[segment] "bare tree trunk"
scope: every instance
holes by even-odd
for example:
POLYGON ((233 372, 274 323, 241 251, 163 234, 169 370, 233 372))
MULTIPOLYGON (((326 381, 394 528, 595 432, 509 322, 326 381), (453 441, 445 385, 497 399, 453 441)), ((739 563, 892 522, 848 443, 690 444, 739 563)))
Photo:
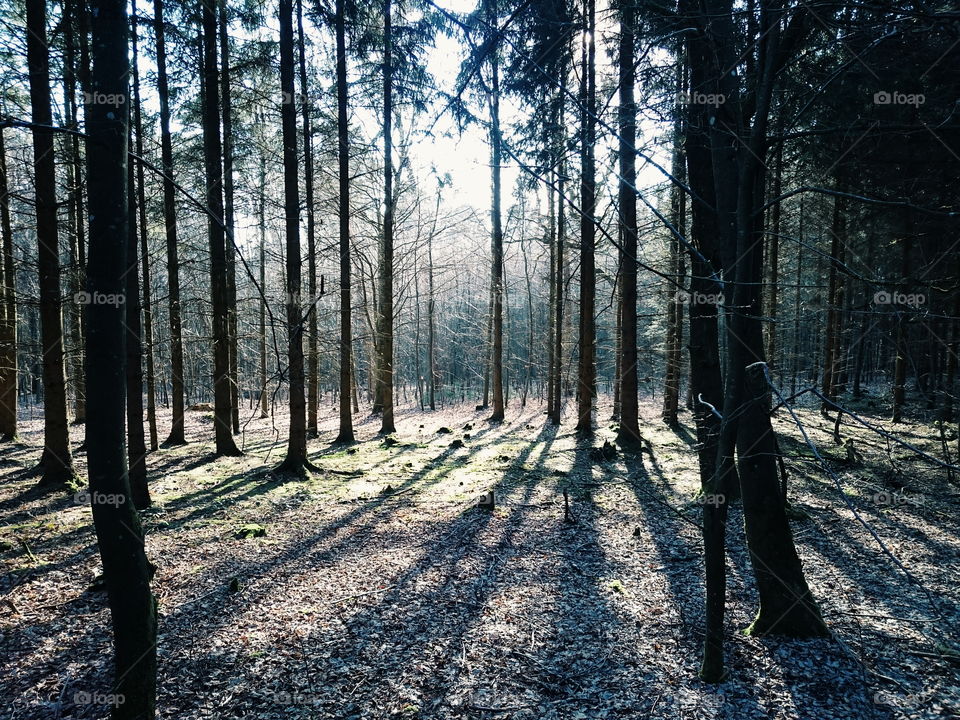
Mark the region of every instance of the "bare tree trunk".
MULTIPOLYGON (((304 321, 300 304, 301 282, 300 216, 296 113, 293 101, 281 104, 284 174, 284 196, 286 251, 286 300, 288 343, 289 405, 290 415, 287 454, 277 471, 299 475, 306 469, 315 469, 307 457, 307 439, 303 337, 304 321)), ((293 98, 295 71, 292 8, 292 0, 280 0, 279 7, 281 91, 284 97, 293 98)))
POLYGON ((53 131, 46 128, 52 125, 51 98, 49 79, 49 49, 47 44, 45 0, 28 0, 27 5, 27 52, 32 120, 37 126, 32 130, 35 177, 36 221, 38 252, 39 289, 44 409, 44 448, 38 468, 41 473, 40 486, 56 488, 71 486, 76 480, 69 441, 61 305, 59 242, 57 223, 56 180, 53 131))
POLYGON ((428 323, 428 361, 429 383, 429 404, 432 411, 436 410, 435 398, 436 386, 435 331, 435 297, 433 251, 433 241, 436 225, 436 217, 439 213, 440 194, 438 187, 437 205, 435 213, 434 227, 428 239, 428 323))
POLYGON ((268 418, 267 373, 266 318, 266 304, 265 300, 266 286, 266 220, 265 216, 266 174, 266 160, 265 155, 261 154, 260 161, 259 231, 259 282, 262 293, 259 302, 259 371, 260 375, 259 392, 260 414, 262 418, 268 418))
POLYGON ((583 78, 581 82, 582 125, 581 130, 581 179, 580 298, 578 389, 577 393, 578 411, 577 432, 582 436, 593 436, 593 401, 595 390, 595 225, 596 196, 595 177, 596 110, 595 35, 595 0, 585 0, 585 28, 583 54, 583 78))
POLYGON ((307 220, 308 300, 309 332, 307 358, 307 437, 316 437, 318 433, 318 402, 319 368, 317 304, 316 229, 314 202, 314 174, 312 144, 312 126, 310 92, 306 69, 305 33, 303 27, 303 0, 297 0, 296 10, 299 45, 299 73, 303 123, 304 169, 307 220))
POLYGON ((171 392, 172 422, 170 434, 165 442, 166 445, 177 445, 186 443, 184 431, 184 370, 180 292, 177 226, 176 222, 175 191, 173 180, 173 166, 168 84, 166 66, 165 37, 162 0, 153 0, 154 10, 154 26, 156 42, 157 84, 160 111, 161 147, 162 168, 166 176, 164 180, 164 219, 166 238, 168 285, 168 309, 171 343, 171 392))
POLYGON ((392 31, 392 0, 384 0, 383 41, 383 134, 384 168, 384 202, 383 229, 380 264, 380 298, 378 318, 379 379, 378 385, 382 410, 381 434, 388 434, 395 431, 394 414, 394 344, 393 329, 394 317, 393 296, 394 252, 394 213, 392 139, 393 89, 392 31))
MULTIPOLYGON (((69 218, 69 270, 67 274, 69 297, 75 298, 82 289, 84 269, 81 260, 87 214, 84 205, 81 181, 82 173, 82 161, 79 136, 71 135, 69 139, 70 147, 70 161, 67 167, 69 218)), ((85 422, 85 380, 83 370, 83 351, 82 306, 74 303, 67 312, 71 349, 69 367, 70 382, 74 393, 74 409, 75 423, 85 422)), ((64 61, 64 103, 67 123, 71 129, 79 129, 77 114, 75 61, 76 51, 73 20, 77 12, 76 3, 71 0, 65 0, 63 14, 65 52, 64 61)))
MULTIPOLYGON (((115 652, 115 682, 112 691, 125 698, 112 712, 115 720, 151 720, 155 719, 157 618, 155 602, 149 585, 153 570, 145 555, 143 532, 131 498, 124 433, 124 406, 125 349, 124 310, 118 304, 92 303, 86 307, 87 354, 86 361, 89 421, 87 432, 88 464, 92 510, 112 618, 115 652), (119 502, 97 501, 102 497, 119 498, 119 502)), ((129 112, 104 104, 90 104, 87 114, 87 132, 94 151, 87 154, 90 231, 88 290, 93 297, 122 297, 125 292, 124 275, 127 271, 128 209, 127 137, 129 112)), ((93 84, 98 93, 126 97, 129 70, 126 3, 119 0, 93 0, 93 84)), ((43 21, 33 26, 43 28, 43 21)))
MULTIPOLYGON (((670 236, 670 272, 677 284, 670 288, 668 294, 668 318, 666 352, 666 366, 662 417, 667 425, 677 428, 682 367, 682 349, 684 306, 676 288, 682 286, 685 274, 684 257, 678 237, 670 236)), ((686 182, 685 162, 683 141, 684 125, 681 110, 678 106, 674 126, 674 143, 672 163, 672 173, 679 182, 686 182)), ((676 185, 671 188, 671 220, 678 233, 686 235, 686 192, 676 185)), ((681 54, 677 64, 676 86, 679 98, 686 89, 685 72, 685 62, 681 54)))
MULTIPOLYGON (((150 506, 151 502, 147 482, 146 459, 146 448, 143 424, 143 385, 139 279, 138 274, 138 247, 135 173, 133 163, 128 162, 128 187, 127 240, 125 282, 126 286, 125 313, 126 341, 126 362, 125 367, 128 470, 132 502, 139 511, 150 506)), ((135 13, 135 0, 131 5, 131 11, 135 13)), ((131 39, 136 33, 132 29, 131 39)))
POLYGON ((214 217, 208 219, 212 308, 214 407, 216 455, 237 456, 242 454, 235 444, 233 437, 231 386, 230 378, 229 287, 226 246, 227 228, 220 220, 223 216, 223 198, 222 193, 223 171, 221 163, 220 118, 217 60, 217 20, 214 7, 209 2, 200 2, 203 25, 203 129, 204 153, 207 187, 207 205, 214 217))
POLYGON ((350 405, 352 364, 351 274, 350 239, 350 211, 349 142, 347 120, 348 91, 346 65, 344 0, 336 0, 335 6, 338 127, 339 209, 340 291, 340 371, 339 428, 337 443, 354 443, 354 435, 350 405))
POLYGON ((641 442, 638 415, 637 340, 637 270, 636 257, 638 252, 635 148, 636 138, 636 107, 634 101, 635 70, 634 66, 635 18, 635 7, 632 0, 625 0, 620 6, 619 77, 619 189, 620 225, 622 233, 622 248, 620 260, 621 289, 620 298, 621 328, 620 383, 620 420, 617 441, 621 446, 636 447, 641 442))
POLYGON ((226 239, 227 325, 228 340, 229 378, 232 429, 234 434, 240 433, 239 410, 237 309, 234 191, 234 144, 231 77, 230 69, 227 0, 218 0, 218 14, 220 61, 220 76, 223 141, 223 169, 224 219, 226 239))
MULTIPOLYGON (((143 280, 143 329, 138 340, 146 351, 146 376, 147 404, 146 408, 151 450, 159 449, 156 416, 155 369, 153 345, 153 319, 150 282, 148 236, 147 230, 145 181, 143 165, 138 163, 136 167, 137 193, 137 203, 139 207, 139 241, 142 260, 141 264, 143 280)), ((135 21, 131 30, 133 106, 137 156, 144 157, 144 150, 140 95, 140 87, 138 67, 138 34, 135 21)), ((136 0, 131 0, 131 13, 136 18, 136 0)))
MULTIPOLYGON (((504 295, 503 260, 503 237, 501 215, 501 161, 502 145, 500 119, 499 59, 495 49, 490 54, 491 90, 489 94, 492 185, 491 224, 492 228, 491 253, 492 350, 492 413, 489 421, 499 422, 504 419, 503 347, 503 299, 504 295)), ((486 0, 487 23, 491 27, 497 27, 497 0, 486 0)))
POLYGON ((553 373, 549 381, 553 387, 554 403, 550 420, 553 425, 560 426, 563 405, 562 392, 563 349, 565 286, 565 237, 566 233, 565 216, 565 163, 564 159, 565 147, 565 127, 564 122, 565 94, 565 72, 560 79, 560 88, 557 95, 557 114, 555 151, 557 158, 557 193, 556 210, 557 214, 556 237, 556 267, 554 281, 554 336, 552 340, 554 347, 554 358, 553 373))
POLYGON ((9 192, 3 131, 0 129, 0 235, 3 255, 2 268, 3 273, 2 322, 0 322, 0 436, 4 440, 15 440, 17 436, 17 387, 18 377, 17 354, 17 322, 16 281, 13 252, 13 235, 11 225, 9 202, 9 192))

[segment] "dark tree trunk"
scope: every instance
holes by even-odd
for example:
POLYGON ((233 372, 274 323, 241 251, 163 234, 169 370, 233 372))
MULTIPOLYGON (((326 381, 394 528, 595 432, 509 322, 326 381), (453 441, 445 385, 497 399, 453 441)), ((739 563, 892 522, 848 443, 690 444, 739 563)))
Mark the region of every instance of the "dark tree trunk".
POLYGON ((335 18, 338 125, 339 211, 340 293, 339 431, 337 443, 354 443, 354 434, 350 404, 352 380, 351 266, 350 247, 350 201, 348 105, 348 91, 346 65, 345 28, 345 0, 336 0, 335 18))
MULTIPOLYGON (((151 720, 155 719, 157 618, 155 602, 149 585, 153 570, 146 557, 140 520, 131 500, 124 435, 125 311, 119 304, 91 303, 86 308, 88 412, 87 448, 92 510, 112 618, 115 649, 115 682, 112 692, 122 694, 125 700, 113 709, 115 720, 151 720)), ((87 108, 87 131, 93 152, 87 153, 90 229, 88 289, 92 296, 121 297, 125 292, 124 275, 127 270, 128 209, 127 134, 128 112, 109 105, 95 104, 87 108)), ((97 0, 93 1, 93 60, 92 87, 95 92, 126 97, 129 66, 127 45, 128 31, 125 1, 97 0)))
MULTIPOLYGON (((136 167, 137 193, 137 203, 139 207, 139 239, 143 285, 143 325, 138 341, 145 350, 147 403, 146 408, 151 450, 156 450, 158 446, 155 387, 155 368, 153 344, 153 315, 151 301, 148 236, 147 228, 146 207, 145 175, 143 165, 137 162, 136 167)), ((133 103, 133 107, 136 142, 136 152, 139 157, 144 157, 143 129, 141 112, 139 75, 137 66, 138 52, 138 33, 135 21, 131 30, 133 103)), ((131 15, 136 18, 136 0, 131 0, 131 15)), ((129 264, 133 265, 132 259, 129 264)))
POLYGON ((583 78, 581 84, 581 178, 580 297, 578 389, 577 393, 578 417, 576 429, 581 436, 593 436, 593 402, 595 390, 595 224, 596 196, 595 175, 596 113, 595 41, 595 0, 585 0, 585 24, 586 30, 583 52, 583 78))
POLYGON ((260 190, 258 219, 259 229, 259 282, 262 293, 259 302, 259 372, 260 376, 259 391, 260 417, 268 418, 267 375, 266 315, 266 304, 265 300, 266 286, 266 229, 265 225, 266 185, 266 157, 261 154, 260 163, 260 190))
POLYGON ((177 228, 176 220, 175 191, 173 180, 173 166, 168 84, 166 68, 165 35, 162 0, 154 0, 154 24, 156 44, 157 85, 160 111, 161 149, 162 168, 165 174, 163 197, 166 240, 168 283, 168 310, 170 331, 172 424, 170 434, 165 442, 166 446, 185 444, 184 421, 184 373, 177 228))
MULTIPOLYGON (((145 438, 143 424, 143 386, 140 305, 138 270, 138 249, 136 193, 134 165, 131 161, 128 165, 128 224, 125 279, 126 295, 125 301, 126 351, 125 379, 126 389, 128 472, 132 502, 139 511, 150 506, 151 502, 147 482, 145 438)), ((135 2, 130 8, 135 11, 135 2)))
POLYGON ((561 382, 563 362, 563 345, 565 286, 565 204, 565 128, 564 124, 565 88, 564 73, 561 78, 557 99, 557 118, 556 131, 557 135, 555 148, 557 171, 557 193, 556 208, 557 216, 556 239, 556 267, 554 279, 554 336, 552 340, 554 347, 554 363, 552 375, 549 381, 553 388, 554 403, 550 419, 551 423, 556 426, 560 426, 563 406, 561 382))
POLYGON ((620 255, 621 290, 620 297, 621 337, 620 376, 620 422, 617 441, 621 446, 637 446, 640 442, 637 373, 637 218, 635 145, 636 139, 636 108, 634 102, 635 69, 634 64, 634 41, 635 8, 632 0, 620 4, 619 79, 619 166, 620 170, 619 191, 620 225, 622 236, 622 249, 620 255))
MULTIPOLYGON (((82 261, 86 220, 82 188, 82 160, 79 135, 70 135, 69 140, 70 161, 67 168, 69 217, 69 247, 68 296, 75 299, 84 286, 82 261)), ((65 0, 63 10, 64 43, 65 49, 63 68, 65 119, 71 129, 79 129, 76 94, 76 48, 74 30, 74 19, 78 12, 77 4, 71 0, 65 0)), ((75 423, 85 422, 85 385, 83 369, 83 351, 82 306, 75 303, 68 310, 69 336, 72 348, 69 365, 70 383, 73 387, 75 423)))
POLYGON ((380 294, 377 335, 380 360, 378 368, 380 400, 382 415, 381 433, 388 434, 395 431, 394 414, 394 338, 393 334, 394 314, 393 300, 394 266, 394 215, 392 141, 393 80, 391 0, 384 0, 383 41, 383 141, 384 163, 384 206, 381 254, 379 270, 380 294))
MULTIPOLYGON (((492 225, 491 248, 492 360, 492 413, 489 421, 498 422, 503 421, 505 413, 503 373, 503 315, 504 287, 503 238, 501 214, 501 165, 502 143, 500 120, 499 60, 495 49, 490 55, 491 89, 489 96, 492 186, 491 227, 492 225)), ((497 27, 498 8, 496 0, 486 0, 487 23, 491 27, 497 27)))
POLYGON ((232 430, 236 434, 240 433, 239 407, 237 312, 236 264, 234 194, 234 144, 231 76, 229 58, 229 45, 227 7, 227 0, 218 0, 218 13, 220 64, 220 82, 222 103, 224 220, 226 239, 227 323, 229 354, 229 380, 232 430))
POLYGON ((318 436, 319 368, 317 303, 316 222, 314 203, 314 174, 312 144, 312 126, 310 94, 306 68, 306 43, 303 25, 303 0, 297 0, 296 10, 299 47, 299 74, 303 124, 304 176, 307 219, 308 289, 308 306, 309 328, 307 359, 307 437, 314 437, 318 436))
POLYGON ((233 439, 228 308, 229 298, 228 269, 225 244, 227 229, 222 221, 223 211, 220 118, 217 61, 217 19, 214 5, 201 1, 200 6, 203 25, 203 128, 204 154, 207 189, 207 206, 214 216, 208 219, 212 308, 213 352, 214 413, 216 455, 237 456, 241 454, 233 439))
POLYGON ((17 438, 17 387, 18 377, 17 354, 17 322, 16 281, 13 252, 13 236, 11 224, 9 202, 9 192, 3 131, 0 129, 0 236, 3 256, 2 265, 3 278, 2 295, 2 320, 0 320, 0 437, 5 440, 13 440, 17 438))
POLYGON ((296 107, 293 101, 295 70, 292 9, 292 0, 279 0, 280 51, 280 76, 282 96, 292 100, 281 104, 284 175, 284 203, 286 250, 286 302, 288 341, 288 368, 290 389, 289 404, 290 415, 287 454, 277 471, 296 474, 313 467, 307 460, 305 382, 303 344, 303 322, 300 299, 301 287, 300 211, 297 146, 296 107))
POLYGON ((47 44, 45 0, 28 0, 27 5, 27 51, 32 119, 39 127, 33 129, 33 153, 34 161, 40 309, 44 414, 44 448, 38 468, 41 474, 40 486, 52 488, 66 488, 76 481, 69 440, 61 304, 59 245, 57 221, 56 178, 53 131, 45 128, 52 125, 51 98, 49 79, 49 49, 47 44))
POLYGON ((799 636, 819 636, 828 632, 808 588, 791 533, 776 467, 777 444, 768 413, 769 390, 764 375, 761 306, 763 227, 757 222, 763 202, 765 140, 770 103, 776 78, 775 58, 782 53, 779 12, 764 14, 764 27, 760 28, 758 76, 754 79, 756 94, 752 125, 745 125, 745 115, 739 99, 738 79, 723 70, 735 64, 735 37, 730 0, 718 0, 706 3, 711 22, 702 21, 710 44, 711 75, 726 102, 715 111, 710 131, 720 241, 725 245, 724 271, 729 273, 734 288, 727 337, 727 375, 718 454, 718 488, 725 493, 732 478, 726 471, 736 445, 747 540, 761 604, 750 631, 756 634, 772 633, 799 636))

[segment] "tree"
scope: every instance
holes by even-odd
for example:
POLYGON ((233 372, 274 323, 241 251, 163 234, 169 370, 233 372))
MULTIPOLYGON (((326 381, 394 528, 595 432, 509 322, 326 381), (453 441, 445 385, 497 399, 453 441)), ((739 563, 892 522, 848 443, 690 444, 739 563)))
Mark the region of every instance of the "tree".
POLYGON ((211 214, 208 218, 213 337, 214 422, 217 455, 238 456, 242 454, 234 442, 232 431, 232 407, 230 373, 229 323, 228 313, 229 293, 228 269, 225 244, 227 229, 224 223, 222 186, 223 176, 217 62, 217 17, 210 3, 201 1, 203 60, 203 110, 202 114, 204 157, 207 190, 206 205, 211 214))
POLYGON ((162 0, 154 0, 154 26, 156 47, 157 87, 159 99, 161 140, 161 161, 164 174, 163 191, 164 224, 165 228, 168 281, 168 311, 170 334, 172 425, 165 445, 177 445, 186 443, 184 428, 184 356, 183 352, 177 227, 169 100, 166 60, 165 32, 162 0))
MULTIPOLYGON (((143 276, 143 324, 137 340, 144 350, 146 371, 144 379, 146 386, 147 403, 146 408, 151 450, 158 449, 155 389, 155 369, 153 339, 153 309, 151 299, 149 250, 146 212, 147 208, 146 201, 145 176, 143 165, 139 163, 136 166, 136 178, 137 188, 136 205, 139 211, 137 226, 139 231, 140 268, 143 276)), ((131 11, 134 21, 131 33, 133 109, 136 153, 140 157, 144 157, 144 136, 140 95, 140 85, 138 65, 138 39, 136 5, 136 0, 131 0, 131 11)), ((139 292, 136 300, 139 307, 139 292)))
POLYGON ((65 488, 73 485, 75 477, 69 439, 61 310, 59 243, 57 220, 56 178, 49 77, 49 48, 47 44, 45 0, 28 0, 27 5, 27 54, 33 126, 33 149, 35 176, 42 363, 44 395, 44 448, 38 467, 41 476, 40 486, 50 488, 65 488))
POLYGON ((636 446, 640 441, 638 413, 637 358, 637 267, 636 262, 638 246, 637 229, 635 146, 636 132, 636 110, 634 102, 634 34, 635 12, 632 0, 622 0, 620 7, 619 72, 619 213, 619 223, 622 235, 620 258, 621 289, 620 296, 621 339, 620 374, 620 424, 617 438, 619 445, 636 446))
POLYGON ((384 206, 381 256, 379 272, 380 294, 377 335, 380 359, 378 388, 382 415, 381 433, 388 434, 395 431, 393 398, 394 390, 394 339, 393 334, 394 312, 394 194, 393 187, 394 173, 392 156, 393 130, 393 113, 392 0, 384 0, 383 41, 383 142, 384 164, 384 206))
POLYGON ((303 25, 303 0, 297 0, 297 21, 299 53, 299 74, 303 124, 304 175, 307 222, 308 288, 309 341, 307 380, 307 432, 309 437, 316 437, 318 433, 319 355, 318 344, 316 234, 316 218, 314 206, 314 164, 312 142, 312 125, 310 95, 306 64, 306 38, 303 25))
POLYGON ((292 99, 294 95, 294 51, 292 9, 292 0, 280 0, 279 4, 281 96, 290 100, 281 103, 284 173, 284 203, 286 254, 286 300, 288 343, 289 404, 290 414, 287 454, 277 472, 300 474, 306 469, 316 469, 307 459, 306 440, 307 436, 303 342, 304 319, 301 315, 301 258, 299 233, 300 213, 296 115, 296 108, 292 99))
POLYGON ((217 0, 220 60, 220 80, 223 140, 222 149, 224 213, 223 217, 226 239, 227 320, 230 398, 232 427, 235 434, 240 433, 239 407, 236 268, 235 251, 234 166, 234 137, 228 25, 228 0, 217 0))
POLYGON ((596 284, 595 253, 596 232, 595 221, 596 199, 595 158, 596 130, 595 0, 584 0, 584 22, 585 30, 582 49, 582 70, 580 94, 581 114, 580 146, 581 164, 580 195, 580 282, 579 355, 577 385, 578 418, 576 428, 580 436, 593 436, 593 400, 596 389, 595 343, 596 339, 595 316, 595 288, 596 284))
POLYGON ((5 440, 14 440, 17 436, 17 318, 16 285, 13 251, 13 234, 11 226, 9 201, 10 197, 3 132, 0 129, 0 241, 2 241, 2 271, 3 275, 2 298, 2 314, 0 314, 0 437, 5 440))
MULTIPOLYGON (((147 482, 146 459, 146 448, 143 424, 144 409, 143 404, 143 386, 140 295, 138 273, 138 241, 136 217, 137 213, 137 196, 134 167, 132 161, 128 165, 128 189, 127 238, 125 278, 125 299, 126 357, 125 373, 127 424, 128 474, 131 492, 130 499, 138 511, 147 508, 151 503, 147 482)), ((135 3, 130 7, 135 11, 135 3)))
MULTIPOLYGON (((145 554, 143 532, 131 498, 124 437, 125 309, 118 303, 92 303, 86 306, 86 365, 89 423, 87 430, 88 465, 92 511, 112 619, 115 651, 115 693, 122 694, 125 701, 113 708, 113 717, 119 720, 151 720, 155 717, 157 616, 155 602, 149 586, 153 570, 145 554)), ((89 192, 89 262, 87 287, 91 297, 122 297, 126 289, 128 226, 128 172, 127 161, 128 114, 125 102, 121 112, 111 105, 92 103, 87 110, 88 148, 86 173, 89 192)), ((126 98, 129 68, 127 4, 118 0, 93 0, 92 5, 92 90, 107 96, 126 98)))
POLYGON ((335 11, 338 151, 339 191, 340 334, 339 403, 339 432, 337 438, 338 443, 354 443, 354 435, 350 405, 352 361, 351 275, 350 236, 350 200, 348 102, 348 93, 346 63, 346 53, 345 0, 336 0, 335 11))
MULTIPOLYGON (((503 305, 504 285, 503 238, 501 210, 502 133, 500 123, 500 88, 498 52, 495 44, 489 51, 490 83, 488 98, 490 116, 489 139, 491 150, 492 195, 491 204, 491 279, 490 283, 492 330, 492 393, 493 407, 490 421, 499 422, 504 419, 503 356, 503 305)), ((485 0, 486 20, 489 32, 497 31, 497 0, 485 0)))

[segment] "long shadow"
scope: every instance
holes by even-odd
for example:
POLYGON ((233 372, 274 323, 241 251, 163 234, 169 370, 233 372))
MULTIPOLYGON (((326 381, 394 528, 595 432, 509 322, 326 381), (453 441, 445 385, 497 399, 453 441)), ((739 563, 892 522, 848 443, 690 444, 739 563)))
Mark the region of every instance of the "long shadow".
MULTIPOLYGON (((384 496, 352 511, 342 518, 328 525, 310 542, 311 546, 324 538, 335 534, 339 528, 350 524, 359 518, 379 510, 377 518, 371 518, 367 524, 367 530, 374 526, 375 520, 380 520, 396 508, 390 509, 386 507, 392 500, 392 496, 384 496)), ((435 469, 443 467, 457 451, 447 448, 415 476, 397 489, 413 488, 417 481, 435 469)), ((208 617, 211 604, 210 593, 206 593, 195 600, 178 609, 170 618, 195 610, 208 617)), ((302 554, 292 549, 283 556, 261 564, 260 569, 266 571, 272 566, 281 564, 302 554)), ((214 627, 225 624, 234 613, 226 613, 209 623, 214 627)), ((246 492, 243 496, 250 496, 268 489, 261 483, 258 487, 246 492)), ((248 475, 250 473, 240 473, 224 482, 231 483, 248 475)), ((483 445, 474 443, 468 453, 472 453, 481 450, 483 445)), ((344 549, 358 544, 347 539, 341 543, 344 549)), ((63 662, 69 656, 70 648, 66 646, 62 653, 63 662)), ((216 576, 220 574, 218 566, 211 569, 209 575, 216 576)), ((222 594, 219 590, 214 594, 220 596, 228 594, 224 584, 222 594)), ((166 644, 166 638, 161 635, 161 645, 166 644)), ((441 473, 433 482, 439 481, 445 473, 441 473)), ((264 588, 264 594, 277 588, 264 588)), ((161 634, 165 623, 161 619, 161 634)), ((242 607, 235 603, 233 607, 242 607)), ((206 668, 205 673, 213 669, 206 668)))
MULTIPOLYGON (((436 621, 436 609, 449 593, 454 570, 462 560, 470 557, 471 546, 478 533, 490 522, 492 514, 478 509, 471 509, 450 522, 448 531, 441 534, 442 526, 434 534, 434 539, 428 542, 431 547, 425 553, 421 562, 402 573, 389 592, 384 593, 380 606, 387 607, 394 605, 406 608, 409 603, 400 603, 411 584, 415 582, 429 570, 447 568, 447 580, 443 586, 430 595, 430 602, 424 604, 430 622, 436 621), (456 539, 451 551, 451 537, 456 539)), ((351 652, 358 654, 373 640, 377 632, 354 615, 348 627, 347 643, 351 652)), ((354 543, 341 541, 337 547, 318 550, 312 553, 296 552, 292 558, 306 562, 314 568, 321 564, 332 566, 333 559, 338 559, 341 567, 345 558, 337 556, 354 543)), ((449 451, 444 451, 435 463, 438 467, 449 462, 449 451)), ((342 641, 343 633, 338 629, 334 636, 324 639, 324 645, 329 645, 329 640, 342 641)), ((337 521, 336 526, 341 527, 354 521, 356 513, 351 513, 349 518, 337 521)), ((382 668, 384 661, 382 649, 377 653, 375 666, 382 668)), ((527 450, 516 459, 513 466, 520 467, 529 450, 527 450)), ((313 547, 317 545, 318 538, 314 536, 307 545, 313 547)), ((495 488, 503 490, 506 485, 502 478, 495 488)), ((536 483, 534 479, 527 483, 530 492, 536 483)), ((510 516, 522 514, 523 510, 518 507, 510 516)), ((509 538, 509 533, 498 547, 502 549, 509 538)), ((364 533, 364 528, 360 525, 353 534, 364 533)), ((409 617, 400 625, 405 628, 407 623, 414 619, 409 617)), ((368 608, 360 613, 373 613, 373 609, 368 608)), ((257 698, 251 695, 250 702, 257 703, 257 698)), ((474 592, 474 600, 483 596, 474 592)), ((422 639, 422 633, 417 634, 418 641, 422 639)), ((457 605, 461 612, 463 606, 457 605)), ((278 588, 271 588, 275 593, 278 588)), ((219 624, 220 617, 214 624, 219 624)), ((428 627, 424 632, 431 632, 428 627)), ((443 471, 440 476, 447 475, 443 471)), ((367 525, 373 522, 373 517, 367 525)), ((280 564, 274 561, 272 565, 280 564)), ((414 589, 408 592, 418 592, 414 589)), ((381 622, 377 627, 383 627, 381 622)), ((370 541, 369 535, 365 540, 370 541)))

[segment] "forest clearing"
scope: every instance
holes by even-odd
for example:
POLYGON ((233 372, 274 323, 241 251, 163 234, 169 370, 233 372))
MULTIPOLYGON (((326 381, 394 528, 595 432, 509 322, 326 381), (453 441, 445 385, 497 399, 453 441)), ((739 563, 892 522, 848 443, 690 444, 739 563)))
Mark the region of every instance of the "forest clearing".
MULTIPOLYGON (((144 519, 160 612, 158 701, 173 718, 344 718, 941 718, 960 713, 960 689, 950 657, 936 658, 943 613, 954 621, 960 594, 958 493, 941 493, 938 473, 923 470, 915 454, 863 439, 864 464, 841 468, 842 492, 820 473, 799 432, 781 412, 776 425, 786 446, 795 534, 808 579, 835 639, 772 641, 733 633, 730 681, 711 686, 696 679, 704 588, 699 565, 701 506, 689 415, 677 432, 664 426, 649 403, 642 406, 643 451, 598 461, 573 432, 545 425, 542 406, 535 405, 501 426, 488 425, 482 413, 459 407, 433 413, 401 409, 396 444, 385 443, 372 417, 357 425, 359 443, 348 450, 329 445, 337 428, 327 422, 312 461, 321 469, 308 481, 289 483, 267 473, 279 448, 267 420, 251 420, 242 458, 213 459, 211 445, 169 449, 151 455, 148 471, 164 478, 150 487, 155 501, 144 519), (934 604, 890 561, 847 508, 849 501, 931 594, 934 604), (480 495, 495 492, 494 510, 481 508, 480 495), (563 490, 568 491, 571 522, 565 521, 563 490)), ((32 481, 18 479, 35 448, 6 448, 0 505, 5 581, 0 696, 14 698, 10 718, 89 717, 70 700, 85 688, 108 685, 109 617, 86 500, 29 496, 32 481)), ((741 631, 751 623, 755 603, 739 511, 730 510, 730 624, 741 631)), ((832 443, 833 425, 811 410, 797 410, 815 442, 832 461, 843 462, 843 451, 832 443)), ((937 444, 930 427, 913 422, 901 431, 924 450, 937 444)), ((192 412, 188 433, 210 424, 209 413, 192 412)), ((844 437, 864 438, 855 427, 843 428, 844 437)))

